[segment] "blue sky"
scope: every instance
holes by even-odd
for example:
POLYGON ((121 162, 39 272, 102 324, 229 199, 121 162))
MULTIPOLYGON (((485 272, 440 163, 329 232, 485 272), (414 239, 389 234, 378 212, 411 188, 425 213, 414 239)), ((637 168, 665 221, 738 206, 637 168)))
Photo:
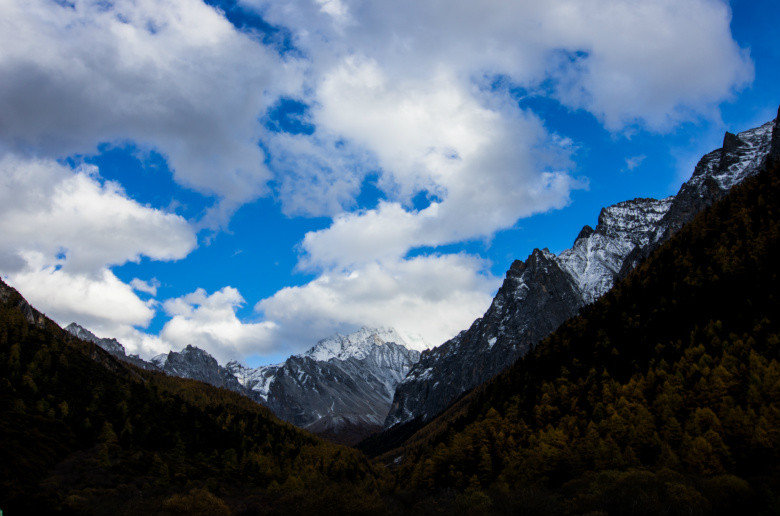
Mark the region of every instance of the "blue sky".
POLYGON ((279 361, 333 333, 368 326, 394 326, 416 347, 436 346, 466 327, 486 309, 510 264, 540 246, 558 252, 569 247, 583 224, 595 225, 600 207, 635 197, 662 197, 675 193, 702 154, 720 146, 724 131, 743 131, 775 118, 780 98, 779 8, 775 1, 713 0, 498 2, 311 0, 212 0, 4 1, 0 32, 0 228, 0 275, 61 324, 76 321, 102 336, 115 336, 133 352, 148 356, 194 343, 224 361, 235 358, 253 365, 279 361))

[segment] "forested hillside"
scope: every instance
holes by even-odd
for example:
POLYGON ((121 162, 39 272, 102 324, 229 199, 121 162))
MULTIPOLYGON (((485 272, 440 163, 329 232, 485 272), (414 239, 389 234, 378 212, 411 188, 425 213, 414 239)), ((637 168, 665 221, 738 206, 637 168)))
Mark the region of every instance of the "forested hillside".
POLYGON ((72 337, 29 306, 14 290, 0 283, 0 497, 0 507, 7 515, 61 512, 68 514, 190 514, 269 513, 274 514, 367 512, 378 503, 376 471, 362 454, 351 449, 330 444, 273 417, 268 410, 241 395, 194 381, 142 370, 117 359, 93 344, 72 337))
POLYGON ((236 393, 134 367, 68 334, 28 305, 17 292, 0 282, 0 508, 12 515, 56 510, 64 514, 579 514, 772 514, 780 506, 780 356, 779 285, 777 266, 780 261, 780 175, 775 167, 744 183, 698 217, 603 298, 585 308, 503 374, 469 394, 378 461, 391 466, 391 474, 355 450, 328 444, 273 417, 266 409, 236 393))
MULTIPOLYGON (((380 458, 387 463, 401 463, 396 472, 398 486, 435 493, 439 506, 509 514, 522 509, 530 513, 691 514, 774 513, 780 509, 780 282, 780 174, 777 165, 733 190, 728 197, 704 212, 613 290, 572 319, 503 374, 460 401, 398 448, 380 458)), ((429 502, 411 500, 410 505, 422 506, 429 502)))

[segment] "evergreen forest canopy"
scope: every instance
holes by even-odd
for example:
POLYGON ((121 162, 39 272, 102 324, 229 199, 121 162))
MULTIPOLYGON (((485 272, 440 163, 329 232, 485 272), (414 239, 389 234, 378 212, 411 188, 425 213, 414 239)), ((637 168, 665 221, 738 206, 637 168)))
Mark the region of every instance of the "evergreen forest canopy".
POLYGON ((484 513, 531 507, 544 514, 694 514, 775 513, 780 510, 780 316, 778 269, 780 262, 780 172, 776 165, 741 185, 700 215, 605 296, 566 323, 511 368, 461 400, 395 450, 380 457, 386 461, 403 461, 395 474, 401 486, 442 493, 452 490, 468 494, 467 500, 484 513))
POLYGON ((93 344, 76 339, 33 310, 16 292, 2 284, 0 310, 0 444, 0 507, 6 515, 46 513, 54 509, 69 514, 229 514, 233 512, 284 514, 317 510, 324 507, 337 514, 358 511, 376 497, 379 477, 364 455, 352 449, 330 444, 275 418, 269 410, 240 395, 199 382, 142 370, 115 358, 93 344))
POLYGON ((780 261, 780 170, 775 166, 740 186, 695 219, 609 293, 568 322, 507 371, 466 396, 399 446, 372 462, 356 450, 329 444, 274 418, 267 410, 239 395, 196 382, 137 369, 110 356, 96 346, 71 337, 28 306, 16 292, 0 284, 0 508, 10 515, 46 510, 70 514, 584 514, 689 514, 776 513, 780 506, 780 348, 777 265, 780 261))

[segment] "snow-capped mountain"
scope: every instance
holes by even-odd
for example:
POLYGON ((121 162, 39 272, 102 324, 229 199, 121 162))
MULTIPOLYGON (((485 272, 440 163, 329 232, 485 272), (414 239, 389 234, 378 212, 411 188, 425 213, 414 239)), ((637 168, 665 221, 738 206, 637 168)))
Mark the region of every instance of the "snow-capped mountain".
POLYGON ((406 341, 393 329, 362 329, 347 335, 336 335, 320 341, 305 353, 292 356, 281 364, 248 369, 235 362, 228 363, 227 368, 245 388, 250 390, 254 398, 266 405, 279 417, 295 425, 342 442, 353 443, 381 428, 387 414, 397 386, 419 358, 420 352, 406 348, 406 341))
POLYGON ((488 311, 469 328, 440 346, 424 352, 397 389, 385 423, 386 428, 418 418, 426 420, 438 414, 463 393, 486 381, 525 354, 530 348, 578 311, 583 306, 597 299, 700 211, 725 195, 731 187, 757 172, 769 156, 780 160, 780 112, 777 120, 738 134, 726 133, 722 148, 709 153, 700 160, 690 180, 683 184, 677 195, 664 199, 633 199, 602 209, 595 230, 586 225, 576 238, 572 247, 556 255, 546 250, 535 249, 525 262, 517 260, 511 266, 488 311))
POLYGON ((247 391, 252 398, 264 403, 267 400, 269 388, 275 377, 277 370, 283 365, 270 365, 253 368, 249 368, 236 361, 230 361, 224 366, 238 381, 247 391))
POLYGON ((207 352, 191 345, 178 352, 163 353, 146 362, 135 355, 127 355, 124 347, 115 339, 103 339, 73 322, 65 330, 81 339, 95 343, 116 357, 147 369, 161 371, 173 376, 194 379, 243 394, 269 407, 278 417, 298 426, 341 442, 353 443, 381 428, 390 406, 396 388, 419 358, 421 352, 406 348, 406 342, 396 330, 390 328, 362 329, 347 335, 338 334, 322 340, 303 354, 292 356, 281 364, 249 368, 236 361, 229 362, 223 367, 207 352))
POLYGON ((355 332, 347 335, 337 334, 320 341, 303 355, 317 361, 327 361, 333 358, 340 360, 345 360, 350 358, 363 359, 371 353, 375 346, 380 346, 386 342, 402 343, 408 347, 405 341, 394 328, 368 328, 364 327, 355 332))
POLYGON ((725 195, 731 187, 757 172, 767 159, 780 159, 780 130, 778 126, 780 115, 780 109, 777 120, 765 123, 761 126, 735 135, 729 132, 725 134, 722 148, 713 151, 703 156, 695 168, 691 179, 684 184, 675 196, 667 213, 658 224, 651 240, 647 245, 639 247, 629 253, 618 276, 622 278, 655 249, 669 238, 700 211, 725 195))
POLYGON ((586 225, 581 231, 572 247, 560 253, 555 260, 572 279, 585 303, 591 303, 606 292, 612 287, 614 275, 619 272, 627 255, 635 249, 647 246, 654 236, 658 224, 668 211, 673 201, 673 196, 662 200, 648 199, 636 199, 619 203, 603 209, 599 216, 596 231, 586 225))

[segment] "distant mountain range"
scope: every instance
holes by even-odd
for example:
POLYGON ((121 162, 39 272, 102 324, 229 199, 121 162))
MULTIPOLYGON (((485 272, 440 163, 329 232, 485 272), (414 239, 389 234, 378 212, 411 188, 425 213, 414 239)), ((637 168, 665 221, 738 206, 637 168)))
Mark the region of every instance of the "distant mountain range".
POLYGON ((583 226, 572 247, 556 255, 545 249, 535 249, 525 261, 515 260, 487 312, 467 329, 442 345, 420 353, 409 348, 403 338, 393 329, 365 328, 348 335, 336 335, 319 342, 305 353, 291 356, 284 363, 251 368, 234 361, 221 365, 205 351, 192 346, 145 361, 136 355, 127 355, 123 346, 114 339, 99 338, 75 323, 65 328, 75 336, 97 344, 116 357, 146 369, 163 371, 173 376, 195 379, 245 395, 268 407, 280 418, 340 443, 354 444, 376 431, 412 421, 428 421, 468 390, 480 385, 527 353, 533 346, 585 306, 598 299, 700 211, 725 195, 733 186, 756 173, 769 157, 780 157, 780 131, 777 120, 738 134, 726 133, 722 147, 703 156, 689 181, 683 184, 677 195, 662 199, 637 198, 601 209, 596 227, 583 226))
POLYGON ((557 255, 546 250, 535 249, 525 261, 514 261, 487 312, 467 329, 440 346, 423 352, 420 359, 398 387, 385 424, 386 429, 412 420, 425 421, 438 414, 465 392, 483 383, 527 353, 534 345, 585 306, 595 301, 704 208, 726 195, 730 188, 756 173, 770 157, 780 156, 780 136, 777 119, 739 134, 725 133, 723 147, 707 154, 699 161, 690 180, 683 184, 677 195, 663 199, 633 199, 602 209, 595 229, 585 225, 571 247, 557 255))
POLYGON ((396 330, 364 328, 352 334, 333 336, 281 364, 251 369, 232 361, 223 367, 211 355, 193 346, 144 361, 113 339, 100 338, 75 323, 62 330, 0 279, 0 504, 8 513, 136 514, 774 514, 780 477, 780 276, 780 121, 735 135, 727 132, 723 148, 704 156, 677 195, 663 200, 636 199, 602 209, 596 229, 585 226, 570 249, 558 254, 536 249, 524 262, 514 262, 486 315, 452 340, 421 355, 407 349, 396 330), (354 443, 385 421, 397 423, 360 444, 375 463, 356 450, 327 443, 278 420, 248 396, 274 409, 289 421, 336 440, 354 443), (468 392, 465 386, 494 370, 504 370, 468 392), (549 331, 572 310, 579 314, 549 331))
POLYGON ((381 429, 390 407, 396 388, 419 358, 420 352, 407 348, 404 339, 393 329, 377 329, 363 328, 349 335, 335 335, 319 342, 305 353, 291 356, 282 364, 249 368, 233 360, 222 367, 207 351, 189 345, 181 351, 158 355, 147 362, 136 355, 127 355, 124 346, 112 338, 100 338, 75 322, 64 328, 74 336, 96 344, 118 358, 148 370, 162 371, 172 376, 194 379, 243 394, 268 407, 280 418, 337 442, 353 444, 381 429))
MULTIPOLYGON (((355 514, 354 507, 364 508, 362 514, 381 514, 381 499, 365 486, 375 486, 383 479, 359 451, 328 443, 273 416, 270 411, 244 396, 200 382, 142 369, 131 364, 111 339, 98 339, 72 327, 68 333, 29 304, 17 291, 0 280, 0 508, 6 514, 184 515, 275 514, 355 514), (105 352, 93 339, 112 348, 113 353, 105 352)), ((203 359, 202 351, 191 348, 174 357, 203 359)), ((174 358, 163 365, 180 363, 174 358)))

